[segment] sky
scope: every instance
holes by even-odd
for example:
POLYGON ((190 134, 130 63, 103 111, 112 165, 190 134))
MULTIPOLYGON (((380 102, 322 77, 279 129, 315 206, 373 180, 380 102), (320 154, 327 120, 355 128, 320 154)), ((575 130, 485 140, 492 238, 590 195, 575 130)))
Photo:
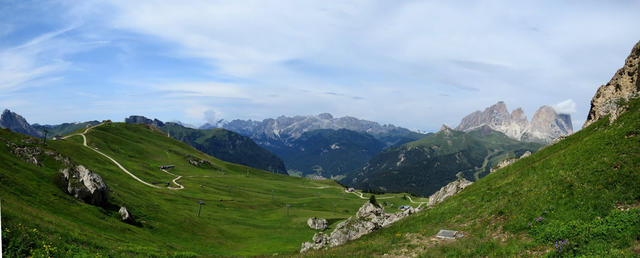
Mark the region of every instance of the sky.
POLYGON ((141 115, 166 121, 177 120, 196 125, 219 120, 248 119, 259 120, 281 116, 312 115, 328 112, 336 117, 349 116, 426 131, 437 131, 443 123, 453 127, 466 115, 501 101, 511 110, 521 106, 530 119, 541 105, 551 105, 559 112, 571 114, 575 130, 584 122, 596 89, 610 80, 640 37, 640 1, 619 0, 609 1, 361 1, 234 0, 228 1, 112 0, 54 1, 0 0, 0 109, 7 108, 22 115, 31 123, 49 124, 108 119, 119 121, 130 115, 141 115))

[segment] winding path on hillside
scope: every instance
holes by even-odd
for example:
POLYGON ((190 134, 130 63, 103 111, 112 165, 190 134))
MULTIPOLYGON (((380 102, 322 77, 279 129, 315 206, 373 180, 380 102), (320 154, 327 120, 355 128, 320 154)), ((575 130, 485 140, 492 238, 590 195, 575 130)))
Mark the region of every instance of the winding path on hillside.
POLYGON ((419 204, 418 207, 415 208, 418 209, 424 204, 426 204, 429 202, 416 202, 412 200, 411 196, 407 195, 408 198, 411 203, 417 203, 419 204))
MULTIPOLYGON (((125 168, 119 163, 114 159, 106 154, 98 150, 87 145, 87 139, 85 135, 89 130, 102 125, 105 123, 101 123, 93 126, 88 127, 81 133, 71 134, 62 138, 66 139, 73 136, 82 136, 83 140, 83 146, 92 150, 112 161, 114 164, 124 172, 129 175, 136 180, 150 187, 157 188, 161 188, 161 187, 154 185, 143 180, 139 178, 125 168)), ((176 177, 172 182, 180 187, 173 187, 167 186, 167 189, 176 190, 180 190, 185 188, 180 184, 176 182, 183 177, 169 172, 164 169, 161 170, 165 172, 176 177)))
POLYGON ((474 178, 477 180, 475 181, 479 180, 479 174, 483 172, 486 168, 487 164, 488 166, 489 159, 491 156, 498 152, 498 150, 492 150, 494 151, 489 151, 489 153, 485 157, 481 168, 476 170, 475 174, 474 172, 474 178))
MULTIPOLYGON (((417 202, 412 200, 411 196, 407 195, 408 198, 410 202, 415 204, 419 204, 416 208, 416 209, 421 207, 424 203, 425 204, 429 202, 417 202)), ((368 199, 370 198, 364 197, 362 192, 350 192, 353 194, 357 196, 362 199, 368 199)), ((377 198, 375 199, 381 200, 385 199, 398 198, 395 196, 391 196, 387 197, 383 197, 377 198)))

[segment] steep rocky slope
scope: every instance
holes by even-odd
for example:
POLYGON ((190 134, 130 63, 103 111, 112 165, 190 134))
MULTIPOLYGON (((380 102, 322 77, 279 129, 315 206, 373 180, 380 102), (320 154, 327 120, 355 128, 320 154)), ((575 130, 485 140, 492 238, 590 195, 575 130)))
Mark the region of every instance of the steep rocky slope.
POLYGON ((617 71, 612 78, 606 85, 602 85, 597 91, 591 102, 591 107, 586 121, 583 126, 583 129, 595 121, 610 114, 613 121, 621 113, 619 102, 638 96, 640 91, 640 40, 633 48, 629 56, 626 58, 624 66, 617 71))
POLYGON ((456 130, 465 131, 470 131, 485 125, 514 139, 529 142, 551 143, 556 138, 573 133, 573 129, 571 121, 570 115, 566 114, 557 114, 553 108, 549 106, 543 106, 538 109, 529 123, 529 121, 521 108, 517 108, 510 114, 504 102, 500 101, 499 102, 487 108, 483 111, 476 111, 462 119, 456 130))
POLYGON ((0 128, 6 128, 14 132, 32 136, 36 137, 40 137, 43 135, 39 132, 28 123, 25 118, 7 109, 6 108, 0 117, 0 128))

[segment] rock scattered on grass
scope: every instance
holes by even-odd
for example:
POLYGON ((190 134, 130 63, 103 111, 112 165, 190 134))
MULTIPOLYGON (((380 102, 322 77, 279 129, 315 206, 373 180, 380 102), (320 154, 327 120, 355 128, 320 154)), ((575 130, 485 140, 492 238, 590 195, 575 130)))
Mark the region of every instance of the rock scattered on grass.
POLYGON ((106 204, 109 194, 109 189, 102 178, 97 174, 93 172, 81 165, 78 165, 73 167, 61 169, 61 172, 67 185, 65 191, 76 198, 88 204, 100 206, 106 204))
POLYGON ((311 229, 320 230, 322 231, 326 229, 328 223, 326 219, 313 217, 308 219, 307 223, 311 229))

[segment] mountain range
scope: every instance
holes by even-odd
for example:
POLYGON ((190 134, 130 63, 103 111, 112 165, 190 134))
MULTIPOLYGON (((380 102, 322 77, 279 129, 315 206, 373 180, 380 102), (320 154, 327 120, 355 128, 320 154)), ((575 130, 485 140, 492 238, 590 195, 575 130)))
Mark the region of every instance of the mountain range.
POLYGON ((483 126, 488 126, 492 129, 503 133, 511 138, 526 142, 536 142, 548 144, 558 137, 568 135, 573 133, 573 129, 570 114, 559 114, 551 107, 546 105, 539 108, 534 115, 531 121, 529 121, 521 108, 517 108, 510 113, 502 100, 487 108, 483 111, 476 111, 464 117, 460 123, 455 129, 461 131, 470 131, 483 126))
POLYGON ((92 121, 83 122, 69 123, 65 123, 54 125, 48 125, 32 124, 32 127, 38 131, 43 135, 46 129, 47 133, 47 138, 52 138, 55 136, 62 136, 70 134, 82 128, 86 128, 87 126, 91 126, 99 124, 100 122, 96 120, 92 121))
POLYGON ((419 139, 427 135, 392 125, 382 125, 376 122, 354 118, 348 116, 336 118, 326 112, 318 115, 289 117, 281 116, 275 119, 265 119, 261 121, 247 120, 219 121, 214 125, 208 124, 200 128, 209 128, 216 126, 247 136, 282 159, 292 175, 332 177, 340 176, 359 168, 384 148, 395 146, 419 139))

